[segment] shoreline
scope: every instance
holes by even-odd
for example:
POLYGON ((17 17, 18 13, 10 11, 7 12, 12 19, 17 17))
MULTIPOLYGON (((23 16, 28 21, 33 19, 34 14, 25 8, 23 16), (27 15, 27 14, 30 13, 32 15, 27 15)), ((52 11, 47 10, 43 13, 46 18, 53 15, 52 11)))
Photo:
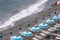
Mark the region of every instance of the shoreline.
MULTIPOLYGON (((2 26, 0 26, 0 29, 1 27, 10 25, 11 23, 9 23, 10 21, 9 20, 11 20, 11 22, 13 21, 14 22, 14 21, 17 21, 20 20, 21 18, 27 17, 27 16, 31 15, 33 13, 27 14, 27 13, 30 12, 31 10, 30 11, 31 7, 33 7, 36 6, 35 3, 34 6, 31 6, 30 8, 27 9, 25 9, 25 11, 24 10, 21 13, 18 13, 17 15, 15 15, 15 17, 14 16, 12 16, 8 21, 5 22, 2 26), (18 17, 20 17, 20 16, 18 16, 19 15, 23 16, 21 18, 18 18, 18 17), (10 24, 6 24, 6 22, 10 24), (18 19, 15 19, 17 17, 18 19), (22 14, 23 12, 24 14, 22 14), (29 11, 27 12, 27 11, 29 11), (26 15, 24 16, 24 15, 26 15), (21 15, 22 14, 22 15, 21 15), (17 16, 18 16, 18 17, 17 16), (14 19, 14 20, 13 19, 14 19)), ((43 2, 41 2, 41 5, 44 4, 45 2, 43 3, 43 2)), ((40 4, 36 3, 37 4, 37 8, 40 4)), ((32 11, 34 13, 36 10, 34 9, 34 11, 32 11)), ((46 0, 45 0, 46 1, 46 0)))

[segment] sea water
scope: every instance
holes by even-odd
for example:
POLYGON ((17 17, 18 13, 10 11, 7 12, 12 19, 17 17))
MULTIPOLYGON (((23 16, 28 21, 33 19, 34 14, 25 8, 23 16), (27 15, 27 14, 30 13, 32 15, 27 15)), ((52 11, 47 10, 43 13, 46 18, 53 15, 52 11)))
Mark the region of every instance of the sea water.
POLYGON ((30 5, 35 3, 37 0, 0 0, 0 25, 1 25, 6 21, 12 16, 18 13, 15 13, 19 11, 18 10, 20 11, 26 8, 30 5))
POLYGON ((0 28, 5 27, 9 25, 15 24, 14 23, 14 22, 19 20, 25 17, 35 13, 40 12, 44 9, 45 9, 45 8, 47 4, 49 8, 51 4, 52 3, 57 0, 52 0, 54 1, 50 0, 51 1, 45 0, 40 1, 42 0, 0 0, 0 28), (28 13, 29 13, 29 14, 28 15, 28 13))

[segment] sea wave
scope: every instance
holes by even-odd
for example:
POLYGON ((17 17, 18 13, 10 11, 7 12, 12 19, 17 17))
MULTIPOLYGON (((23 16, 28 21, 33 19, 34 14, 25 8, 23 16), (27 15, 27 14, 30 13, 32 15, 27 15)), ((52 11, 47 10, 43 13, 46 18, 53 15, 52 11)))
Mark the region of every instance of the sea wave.
POLYGON ((45 3, 49 0, 43 0, 45 1, 41 0, 43 1, 38 1, 38 2, 25 9, 21 11, 18 11, 20 12, 15 15, 11 17, 10 18, 9 20, 5 21, 6 22, 2 25, 0 27, 1 28, 9 26, 9 25, 14 26, 15 22, 20 20, 21 19, 30 15, 35 14, 39 12, 40 12, 45 8, 46 4, 45 3))

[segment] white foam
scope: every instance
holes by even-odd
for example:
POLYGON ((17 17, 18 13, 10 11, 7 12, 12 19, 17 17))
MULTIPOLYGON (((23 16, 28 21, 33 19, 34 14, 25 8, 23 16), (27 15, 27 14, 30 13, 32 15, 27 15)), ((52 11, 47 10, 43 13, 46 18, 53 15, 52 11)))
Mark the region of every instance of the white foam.
POLYGON ((23 10, 19 13, 17 13, 17 14, 13 16, 7 21, 2 25, 0 27, 1 28, 8 26, 13 24, 14 26, 15 21, 17 21, 21 19, 30 15, 38 12, 43 10, 44 8, 43 4, 49 0, 42 0, 44 1, 40 2, 34 4, 28 8, 23 10))

